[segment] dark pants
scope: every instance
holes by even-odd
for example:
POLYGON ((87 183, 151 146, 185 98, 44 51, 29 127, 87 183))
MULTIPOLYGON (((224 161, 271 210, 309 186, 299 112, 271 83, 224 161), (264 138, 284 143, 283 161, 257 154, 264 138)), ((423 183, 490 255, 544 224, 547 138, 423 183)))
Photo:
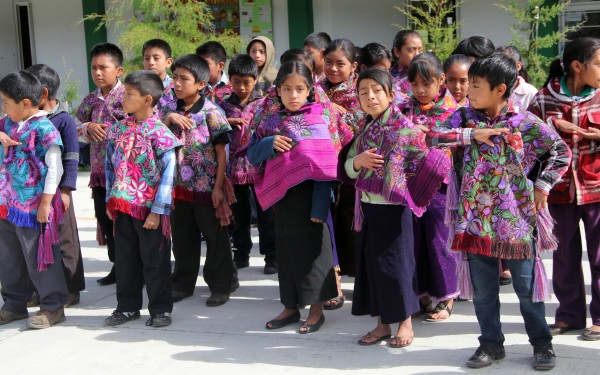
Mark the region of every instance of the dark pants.
POLYGON ((71 203, 69 208, 64 214, 63 219, 63 223, 59 225, 60 247, 63 267, 68 290, 71 293, 79 292, 85 289, 85 283, 83 263, 74 206, 71 195, 71 203))
MULTIPOLYGON (((232 207, 234 218, 234 228, 232 232, 233 249, 235 259, 248 259, 252 246, 250 226, 251 222, 251 201, 256 199, 256 196, 253 185, 234 185, 235 196, 237 201, 232 207)), ((272 263, 276 262, 275 244, 275 228, 273 210, 272 208, 263 211, 260 205, 256 205, 258 224, 260 254, 264 255, 266 263, 272 263)))
POLYGON ((586 324, 586 301, 585 286, 582 268, 582 246, 579 222, 583 220, 585 231, 588 258, 591 271, 591 293, 590 312, 592 319, 592 324, 600 326, 600 203, 579 205, 573 204, 553 204, 549 206, 551 214, 557 222, 554 229, 554 233, 558 239, 559 245, 553 256, 553 275, 552 279, 554 292, 560 304, 556 311, 555 320, 562 322, 576 328, 583 328, 586 324))
POLYGON ((106 240, 109 260, 114 263, 115 261, 115 243, 113 230, 113 221, 109 219, 108 215, 106 213, 106 188, 98 186, 92 188, 92 193, 94 204, 95 215, 106 240))
POLYGON ((237 271, 233 264, 230 239, 227 227, 222 227, 216 217, 214 208, 210 205, 199 204, 177 201, 171 216, 173 251, 175 262, 175 268, 172 276, 173 290, 189 294, 193 294, 199 271, 201 252, 200 231, 205 240, 207 248, 206 261, 203 270, 203 277, 212 293, 230 294, 232 280, 237 280, 237 271))
MULTIPOLYGON (((504 337, 501 329, 500 314, 499 285, 498 281, 499 275, 498 258, 489 257, 480 255, 468 254, 468 258, 474 292, 474 297, 473 301, 477 318, 480 326, 481 335, 479 339, 481 345, 493 351, 503 347, 504 337)), ((537 348, 545 348, 551 345, 552 337, 545 319, 545 302, 533 302, 532 295, 534 280, 533 276, 535 259, 533 258, 524 260, 507 260, 507 264, 512 275, 514 289, 519 299, 520 309, 531 345, 537 348)))
POLYGON ((62 266, 60 262, 60 248, 54 245, 53 252, 55 263, 48 265, 47 270, 41 272, 37 270, 38 243, 40 233, 40 229, 19 227, 4 219, 0 219, 0 282, 2 286, 2 296, 5 301, 2 309, 16 313, 27 313, 27 303, 34 292, 34 288, 38 291, 40 298, 40 307, 47 311, 55 311, 65 305, 68 301, 68 293, 62 266))
POLYGON ((172 291, 170 275, 170 253, 166 244, 166 240, 162 232, 162 223, 155 231, 143 228, 144 221, 136 219, 124 213, 119 213, 115 223, 116 265, 117 297, 117 310, 123 312, 133 312, 138 311, 142 308, 143 300, 143 287, 145 282, 148 296, 148 308, 151 316, 161 313, 172 311, 172 291))
POLYGON ((355 276, 355 259, 356 233, 352 230, 354 213, 355 199, 355 190, 353 186, 343 182, 335 191, 336 200, 332 207, 332 213, 334 228, 338 264, 333 264, 340 267, 340 274, 344 275, 355 276))

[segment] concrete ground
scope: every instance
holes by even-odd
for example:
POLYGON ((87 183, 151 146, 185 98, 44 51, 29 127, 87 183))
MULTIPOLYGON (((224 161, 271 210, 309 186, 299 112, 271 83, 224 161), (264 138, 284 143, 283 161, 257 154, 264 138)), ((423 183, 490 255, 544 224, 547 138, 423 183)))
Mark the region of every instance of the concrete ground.
MULTIPOLYGON (((346 373, 443 374, 447 373, 516 374, 531 372, 532 349, 527 340, 516 297, 510 285, 501 288, 503 330, 506 336, 506 358, 485 369, 472 370, 465 367, 465 360, 476 350, 479 331, 471 302, 458 302, 451 318, 447 322, 429 323, 417 318, 414 322, 415 338, 410 348, 392 349, 382 344, 370 347, 361 347, 355 343, 361 336, 375 327, 375 319, 351 316, 351 301, 347 301, 342 309, 326 313, 326 322, 318 333, 306 335, 297 334, 299 324, 277 331, 266 331, 265 322, 276 316, 282 307, 278 300, 277 275, 265 276, 262 272, 263 263, 255 246, 250 267, 239 271, 241 286, 224 306, 209 309, 204 303, 209 294, 205 283, 199 278, 194 296, 175 304, 172 325, 160 330, 143 325, 149 314, 143 309, 141 319, 115 328, 104 327, 103 320, 116 306, 115 286, 98 286, 95 280, 105 275, 111 267, 105 249, 95 243, 95 222, 92 202, 87 184, 89 173, 81 173, 78 181, 79 189, 74 196, 84 259, 87 289, 81 294, 81 304, 66 310, 67 321, 50 329, 38 331, 26 330, 22 320, 0 327, 0 374, 46 374, 181 374, 193 372, 203 374, 280 374, 333 374, 346 373)), ((600 342, 588 342, 578 339, 579 331, 555 338, 554 347, 558 356, 555 374, 599 374, 600 342)), ((343 277, 343 288, 348 298, 352 296, 353 278, 343 277)), ((557 304, 555 299, 547 305, 547 319, 551 324, 557 304)), ((589 300, 589 268, 586 261, 584 265, 589 300)), ((545 259, 546 268, 551 278, 551 259, 545 259)), ((301 314, 305 319, 308 313, 305 309, 301 314)))

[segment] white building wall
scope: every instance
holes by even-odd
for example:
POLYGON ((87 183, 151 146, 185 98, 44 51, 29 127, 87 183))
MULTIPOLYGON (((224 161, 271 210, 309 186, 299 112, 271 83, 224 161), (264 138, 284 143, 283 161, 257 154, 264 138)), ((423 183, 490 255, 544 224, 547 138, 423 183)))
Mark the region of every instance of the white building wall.
POLYGON ((279 59, 282 53, 289 49, 289 33, 287 0, 272 0, 272 11, 273 33, 276 56, 276 61, 279 62, 279 59))
POLYGON ((500 46, 508 44, 513 37, 511 30, 511 26, 516 22, 513 17, 495 5, 500 2, 497 0, 465 0, 459 10, 459 14, 458 18, 461 23, 459 30, 460 40, 472 36, 479 35, 487 37, 492 40, 495 46, 500 46))
POLYGON ((0 78, 18 69, 19 67, 17 51, 17 42, 15 18, 15 8, 13 0, 0 0, 0 78))

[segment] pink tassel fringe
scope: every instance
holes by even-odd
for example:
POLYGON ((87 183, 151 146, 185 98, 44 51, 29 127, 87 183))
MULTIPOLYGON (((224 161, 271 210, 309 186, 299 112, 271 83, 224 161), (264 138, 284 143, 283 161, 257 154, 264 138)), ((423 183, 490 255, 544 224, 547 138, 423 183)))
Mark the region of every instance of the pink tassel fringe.
POLYGON ((542 302, 550 300, 550 289, 548 280, 546 274, 544 265, 541 258, 538 256, 536 256, 534 268, 534 274, 533 297, 532 295, 533 302, 542 302))
POLYGON ((59 245, 60 241, 58 230, 58 224, 63 222, 63 207, 60 193, 58 190, 53 199, 49 217, 49 222, 41 224, 41 232, 38 244, 37 269, 39 272, 47 270, 47 266, 54 263, 53 246, 59 245))
POLYGON ((357 232, 358 232, 362 230, 363 218, 362 206, 361 197, 361 192, 358 190, 356 190, 355 195, 355 205, 354 209, 353 226, 353 230, 357 232))
POLYGON ((458 286, 460 293, 460 297, 463 299, 473 299, 474 295, 474 292, 471 279, 470 266, 469 266, 467 254, 462 253, 458 255, 462 257, 458 262, 458 286))

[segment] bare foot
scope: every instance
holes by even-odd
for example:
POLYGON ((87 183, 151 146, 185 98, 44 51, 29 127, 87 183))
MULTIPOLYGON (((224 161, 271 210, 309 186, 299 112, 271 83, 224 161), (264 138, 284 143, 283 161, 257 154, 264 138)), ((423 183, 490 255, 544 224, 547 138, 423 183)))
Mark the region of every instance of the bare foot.
MULTIPOLYGON (((294 314, 298 310, 292 309, 284 308, 284 310, 276 317, 272 320, 281 320, 286 318, 294 314)), ((271 321, 270 320, 267 324, 267 328, 271 329, 272 327, 271 321)))
POLYGON ((370 344, 374 342, 378 341, 383 337, 389 337, 391 334, 391 328, 389 324, 378 323, 375 329, 363 336, 360 341, 364 344, 370 344))
POLYGON ((412 321, 410 317, 402 322, 400 324, 397 332, 393 339, 389 343, 390 347, 396 347, 396 348, 409 346, 413 342, 414 332, 412 328, 412 321))
POLYGON ((593 325, 587 329, 593 332, 600 332, 600 326, 596 325, 593 325))

